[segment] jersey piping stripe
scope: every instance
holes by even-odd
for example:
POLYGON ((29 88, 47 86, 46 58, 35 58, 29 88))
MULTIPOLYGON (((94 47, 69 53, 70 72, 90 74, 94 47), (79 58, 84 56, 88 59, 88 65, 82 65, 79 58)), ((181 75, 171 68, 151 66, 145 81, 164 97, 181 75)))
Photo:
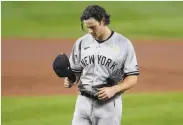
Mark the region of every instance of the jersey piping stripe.
POLYGON ((138 72, 140 71, 134 71, 130 72, 128 72, 125 74, 131 73, 138 72))
POLYGON ((133 72, 129 72, 125 74, 128 74, 139 73, 139 71, 135 71, 133 72))
POLYGON ((81 73, 82 71, 83 70, 79 70, 73 69, 72 68, 70 69, 74 72, 81 73))
POLYGON ((135 75, 139 75, 139 73, 136 73, 132 74, 124 74, 127 76, 135 75))
POLYGON ((132 75, 136 74, 139 75, 139 71, 136 71, 132 72, 126 73, 126 75, 131 75, 134 74, 132 75))

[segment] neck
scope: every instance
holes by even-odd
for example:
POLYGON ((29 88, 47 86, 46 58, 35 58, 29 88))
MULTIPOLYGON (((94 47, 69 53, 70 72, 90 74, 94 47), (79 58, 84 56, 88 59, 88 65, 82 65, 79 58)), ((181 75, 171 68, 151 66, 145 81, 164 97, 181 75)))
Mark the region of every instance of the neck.
POLYGON ((105 40, 110 36, 112 31, 106 26, 105 28, 104 26, 103 33, 100 35, 101 36, 96 39, 100 40, 105 40))

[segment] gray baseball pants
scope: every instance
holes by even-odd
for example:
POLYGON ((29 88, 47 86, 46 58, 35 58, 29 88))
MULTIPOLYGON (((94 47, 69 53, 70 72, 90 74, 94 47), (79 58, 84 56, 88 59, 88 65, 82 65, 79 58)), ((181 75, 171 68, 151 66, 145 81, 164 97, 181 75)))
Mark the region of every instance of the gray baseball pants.
POLYGON ((121 125, 122 109, 122 100, 121 95, 119 95, 110 100, 106 102, 102 103, 96 100, 94 100, 85 96, 83 96, 79 94, 77 98, 75 106, 75 110, 72 122, 72 125, 121 125))

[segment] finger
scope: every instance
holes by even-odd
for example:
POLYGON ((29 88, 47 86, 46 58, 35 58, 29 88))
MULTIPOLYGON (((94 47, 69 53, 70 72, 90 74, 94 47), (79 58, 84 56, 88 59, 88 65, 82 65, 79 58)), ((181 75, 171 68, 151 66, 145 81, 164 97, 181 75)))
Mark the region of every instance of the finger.
POLYGON ((70 85, 67 81, 65 84, 64 82, 64 87, 69 87, 70 85))
POLYGON ((107 95, 105 95, 101 97, 100 96, 99 100, 103 100, 107 99, 107 95))
POLYGON ((68 88, 69 85, 64 85, 64 87, 68 88))
POLYGON ((105 88, 99 88, 96 90, 101 91, 105 88))
POLYGON ((70 85, 66 86, 63 87, 67 88, 71 88, 72 86, 73 85, 70 85))
POLYGON ((105 96, 107 94, 103 93, 101 94, 99 94, 98 97, 100 98, 105 96))
POLYGON ((69 84, 66 80, 64 83, 64 85, 68 85, 69 84))
POLYGON ((69 82, 68 78, 67 77, 63 80, 66 82, 69 82))
POLYGON ((105 93, 105 91, 104 90, 100 90, 99 93, 98 91, 96 95, 99 95, 105 93))

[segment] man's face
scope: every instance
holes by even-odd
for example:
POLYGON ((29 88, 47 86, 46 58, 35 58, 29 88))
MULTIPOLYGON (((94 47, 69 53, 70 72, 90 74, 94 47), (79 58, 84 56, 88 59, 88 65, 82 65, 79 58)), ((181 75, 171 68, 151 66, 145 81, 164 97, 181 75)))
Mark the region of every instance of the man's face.
POLYGON ((100 36, 102 33, 103 24, 102 20, 101 23, 94 19, 94 18, 90 18, 86 20, 84 20, 84 23, 89 33, 95 38, 101 37, 100 36))

